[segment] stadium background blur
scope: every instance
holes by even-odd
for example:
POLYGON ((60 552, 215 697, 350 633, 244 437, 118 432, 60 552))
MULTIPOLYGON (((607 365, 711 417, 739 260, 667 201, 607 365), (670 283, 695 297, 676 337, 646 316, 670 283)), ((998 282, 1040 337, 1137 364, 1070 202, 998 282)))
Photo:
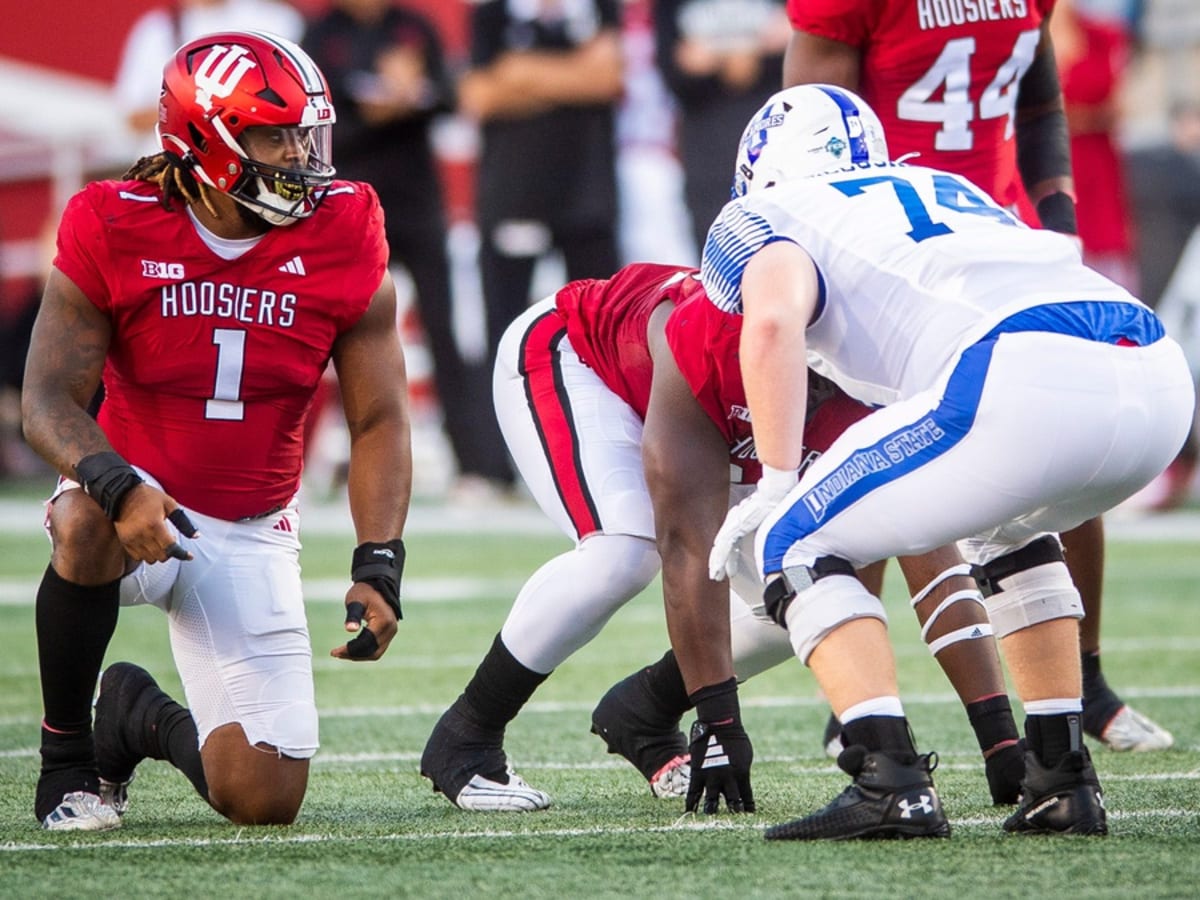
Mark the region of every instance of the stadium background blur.
MULTIPOLYGON (((50 258, 48 226, 55 222, 66 199, 88 180, 121 173, 138 154, 138 137, 126 129, 111 92, 125 38, 138 16, 165 3, 154 0, 111 0, 103 5, 81 0, 53 0, 46 4, 2 0, 5 29, 0 30, 0 202, 0 333, 7 333, 36 300, 50 258)), ((653 39, 648 0, 625 0, 626 96, 618 121, 621 249, 626 261, 696 262, 671 126, 675 107, 653 68, 653 39)), ((1200 5, 1191 0, 1075 0, 1079 11, 1125 22, 1133 34, 1133 51, 1122 89, 1117 137, 1125 154, 1169 141, 1169 109, 1179 104, 1200 104, 1200 5)), ((473 164, 478 148, 478 127, 467 118, 454 114, 440 118, 433 137, 446 193, 455 302, 455 326, 464 355, 479 357, 483 352, 483 310, 474 258, 478 242, 473 222, 473 164)), ((401 324, 409 359, 413 413, 417 496, 442 497, 454 481, 453 458, 441 432, 438 401, 431 387, 430 362, 410 299, 401 324)), ((453 68, 461 71, 467 64, 469 0, 404 0, 402 4, 427 16, 437 26, 453 68)), ((19 441, 19 394, 7 386, 0 395, 0 478, 25 478, 47 473, 19 441)), ((320 490, 335 490, 345 449, 338 441, 342 429, 328 428, 317 433, 305 480, 320 490)), ((531 300, 555 289, 563 279, 553 260, 538 269, 531 300)), ((293 0, 292 6, 308 18, 328 9, 329 0, 293 0)), ((1077 173, 1080 190, 1106 190, 1086 173, 1077 173)), ((732 147, 737 135, 713 135, 712 148, 732 147)), ((9 351, 5 366, 20 367, 15 351, 9 351)))

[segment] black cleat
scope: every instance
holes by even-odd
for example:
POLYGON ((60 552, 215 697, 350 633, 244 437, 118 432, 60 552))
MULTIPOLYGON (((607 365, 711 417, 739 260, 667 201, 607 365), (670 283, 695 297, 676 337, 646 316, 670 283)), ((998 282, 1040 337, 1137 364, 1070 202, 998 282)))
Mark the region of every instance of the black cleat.
POLYGON ((434 790, 442 793, 459 808, 472 811, 534 811, 549 808, 552 799, 544 792, 531 787, 509 767, 502 745, 503 734, 481 728, 459 712, 456 705, 452 705, 439 719, 425 746, 420 763, 421 774, 431 780, 434 790))
POLYGON ((1100 785, 1086 748, 1065 754, 1053 768, 1045 768, 1031 750, 1025 753, 1026 770, 1018 810, 1004 822, 1003 829, 1010 833, 1033 834, 1073 834, 1102 836, 1108 833, 1106 817, 1100 785))
POLYGON ((120 662, 110 665, 102 674, 94 709, 95 713, 94 734, 97 761, 100 779, 100 797, 123 816, 128 806, 128 785, 133 780, 135 767, 145 758, 144 754, 131 749, 125 735, 125 730, 142 694, 147 691, 162 693, 155 679, 144 669, 130 662, 120 662))
POLYGON ((604 739, 609 753, 621 755, 643 774, 656 797, 686 796, 687 788, 688 741, 680 728, 680 716, 664 711, 647 685, 643 668, 613 685, 601 699, 592 714, 591 732, 604 739))
POLYGON ((935 754, 921 755, 910 762, 884 751, 871 752, 861 745, 854 745, 842 751, 837 763, 855 781, 827 806, 806 817, 766 829, 763 836, 768 840, 831 840, 934 837, 949 837, 951 830, 930 775, 938 762, 935 754))
POLYGON ((1022 779, 1025 774, 1025 763, 1024 758, 1025 742, 1022 738, 1018 743, 1007 746, 985 759, 985 771, 993 805, 1012 805, 1018 803, 1022 779))

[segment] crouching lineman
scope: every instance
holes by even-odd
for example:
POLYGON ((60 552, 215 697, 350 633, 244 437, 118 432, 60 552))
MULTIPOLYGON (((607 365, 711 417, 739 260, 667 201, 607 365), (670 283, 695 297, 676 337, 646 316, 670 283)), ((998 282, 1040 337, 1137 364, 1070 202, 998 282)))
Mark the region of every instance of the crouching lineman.
POLYGON ((64 476, 47 512, 53 554, 37 594, 36 619, 44 713, 35 816, 49 830, 100 830, 118 826, 135 766, 146 757, 171 761, 216 811, 238 824, 290 824, 299 812, 318 739, 310 644, 301 592, 297 503, 305 414, 328 361, 336 367, 351 437, 350 504, 357 537, 345 627, 359 634, 333 656, 376 660, 396 634, 411 467, 404 362, 395 327, 395 299, 378 201, 367 184, 334 182, 328 147, 334 112, 324 78, 298 46, 261 33, 225 33, 188 42, 165 66, 158 129, 164 152, 138 161, 124 181, 92 183, 69 202, 59 230, 58 250, 34 330, 25 377, 22 420, 28 441, 64 476), (173 653, 191 710, 169 698, 144 669, 127 662, 109 666, 101 682, 93 733, 91 700, 121 604, 152 603, 167 612, 173 653), (106 396, 96 422, 85 411, 103 375, 106 396))
MULTIPOLYGON (((693 785, 686 806, 695 810, 703 791, 706 811, 715 812, 723 789, 729 808, 753 809, 749 780, 750 744, 738 722, 736 682, 795 655, 784 631, 760 613, 762 585, 748 564, 738 592, 760 606, 758 616, 707 577, 708 550, 733 495, 743 497, 760 475, 736 358, 740 322, 719 312, 704 295, 694 270, 642 264, 627 267, 607 280, 574 281, 512 322, 500 347, 494 392, 503 434, 535 499, 577 546, 546 563, 527 581, 488 653, 464 692, 438 721, 422 755, 421 770, 451 801, 468 810, 533 810, 548 807, 551 799, 511 771, 503 748, 504 730, 548 674, 597 634, 614 612, 649 585, 662 564, 667 605, 678 605, 680 593, 706 597, 709 618, 672 638, 733 649, 721 670, 660 679, 648 688, 675 714, 648 721, 637 716, 649 703, 608 704, 592 725, 611 747, 637 764, 657 796, 682 796, 693 785), (715 734, 729 753, 731 765, 697 772, 705 753, 694 754, 690 780, 688 742, 679 730, 680 714, 695 705, 703 727, 694 741, 701 747, 715 734)), ((912 585, 930 585, 916 605, 932 648, 961 695, 988 757, 987 772, 994 799, 1014 803, 1024 766, 994 642, 975 585, 954 565, 962 559, 950 548, 900 562, 912 585)), ((807 459, 816 458, 847 426, 870 412, 826 381, 812 379, 805 436, 807 459)))
MULTIPOLYGON (((701 278, 711 303, 731 319, 742 318, 740 364, 763 475, 752 495, 730 510, 711 551, 710 575, 724 580, 739 540, 753 532, 756 563, 766 582, 763 604, 816 675, 843 727, 846 748, 837 760, 854 782, 825 809, 767 830, 769 840, 946 835, 928 756, 917 755, 901 702, 881 606, 853 575, 858 566, 963 539, 987 598, 989 612, 1026 714, 1026 769, 1018 809, 1003 823, 1006 832, 1106 834, 1107 824, 1098 780, 1082 738, 1078 617, 1083 613, 1055 534, 1108 510, 1147 484, 1173 460, 1189 429, 1195 394, 1183 353, 1150 310, 1118 286, 1082 265, 1073 244, 1062 235, 1028 229, 965 178, 891 161, 877 115, 855 94, 826 84, 790 88, 772 97, 749 121, 738 148, 733 199, 714 222, 703 254, 701 278), (809 364, 857 398, 880 408, 852 425, 800 477, 809 364)), ((715 640, 678 659, 683 673, 722 664, 728 651, 715 640)), ((681 594, 685 610, 701 604, 681 594)))

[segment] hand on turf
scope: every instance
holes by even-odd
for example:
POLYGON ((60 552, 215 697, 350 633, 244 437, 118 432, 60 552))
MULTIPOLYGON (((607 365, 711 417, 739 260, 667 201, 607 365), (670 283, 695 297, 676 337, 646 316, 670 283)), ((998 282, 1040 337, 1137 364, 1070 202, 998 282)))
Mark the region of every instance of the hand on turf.
POLYGON ((752 494, 730 509, 714 540, 709 559, 709 576, 715 582, 734 575, 737 570, 736 546, 742 538, 753 532, 790 492, 797 484, 797 470, 779 470, 763 465, 763 475, 752 494))
POLYGON ((703 796, 703 812, 710 815, 719 812, 720 798, 724 796, 728 811, 738 813, 753 813, 756 809, 750 778, 753 750, 750 740, 739 719, 735 718, 724 722, 712 723, 697 721, 692 725, 689 749, 691 756, 690 782, 686 802, 686 811, 695 813, 703 796))
POLYGON ((376 660, 383 656, 398 630, 397 618, 393 609, 376 589, 364 582, 356 582, 348 589, 345 600, 346 615, 344 625, 346 631, 356 635, 345 644, 331 649, 331 657, 354 661, 365 661, 376 660))

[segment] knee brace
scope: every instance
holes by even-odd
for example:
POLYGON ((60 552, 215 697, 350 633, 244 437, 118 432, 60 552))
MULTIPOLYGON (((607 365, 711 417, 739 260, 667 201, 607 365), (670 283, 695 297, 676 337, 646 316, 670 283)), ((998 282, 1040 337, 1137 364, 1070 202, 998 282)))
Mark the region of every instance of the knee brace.
MULTIPOLYGON (((955 603, 966 601, 974 602, 986 611, 982 594, 979 589, 964 589, 952 593, 942 600, 927 617, 922 627, 921 634, 922 640, 926 642, 931 654, 936 657, 939 652, 949 646, 960 641, 976 639, 993 636, 993 625, 987 621, 970 624, 930 640, 930 635, 938 618, 955 603)), ((936 576, 912 598, 911 603, 914 610, 940 585, 951 578, 958 576, 967 576, 972 574, 972 567, 964 563, 947 569, 936 576)))
POLYGON ((1026 546, 980 566, 971 567, 985 599, 985 604, 997 636, 1002 638, 1022 629, 1044 622, 1062 618, 1081 619, 1084 613, 1081 599, 1066 567, 1061 545, 1055 536, 1044 536, 1026 546))
POLYGON ((813 651, 826 636, 842 624, 860 618, 876 618, 886 625, 887 618, 881 601, 869 593, 858 580, 850 563, 839 558, 827 556, 817 559, 813 566, 789 569, 780 577, 769 584, 764 593, 764 602, 771 617, 787 628, 792 646, 799 659, 805 664, 813 651))

